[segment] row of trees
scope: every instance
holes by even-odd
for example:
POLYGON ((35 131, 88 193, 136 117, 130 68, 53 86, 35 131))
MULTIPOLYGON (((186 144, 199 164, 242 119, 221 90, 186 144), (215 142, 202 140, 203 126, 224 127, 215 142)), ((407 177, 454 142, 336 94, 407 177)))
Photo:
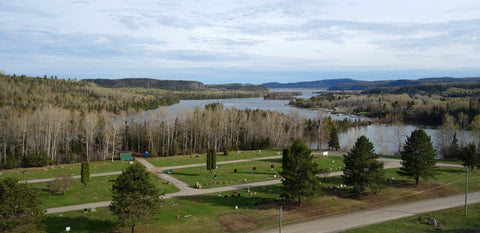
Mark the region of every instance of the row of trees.
MULTIPOLYGON (((282 170, 280 173, 283 177, 282 182, 283 186, 281 196, 287 200, 294 201, 300 204, 302 199, 311 197, 322 194, 320 187, 320 178, 318 175, 322 173, 318 166, 313 160, 313 156, 310 149, 299 139, 294 142, 290 148, 284 149, 282 159, 282 170)), ((379 155, 375 153, 373 145, 366 136, 362 136, 357 139, 355 144, 348 154, 343 159, 345 166, 343 170, 342 180, 344 184, 351 186, 354 193, 361 193, 368 190, 374 193, 377 193, 384 188, 386 183, 385 174, 383 163, 378 161, 379 155)), ((436 152, 433 147, 430 137, 422 129, 417 129, 410 134, 401 152, 402 166, 398 172, 402 176, 413 178, 417 186, 421 178, 426 179, 434 177, 435 173, 436 156, 436 152)), ((472 150, 476 148, 467 147, 472 150)))
MULTIPOLYGON (((294 138, 304 138, 319 145, 325 144, 331 136, 329 132, 336 123, 327 118, 319 118, 315 120, 305 120, 300 116, 289 116, 274 111, 225 109, 222 104, 212 104, 202 108, 188 109, 184 110, 176 109, 174 114, 169 108, 161 108, 153 111, 127 115, 125 111, 118 115, 107 111, 93 112, 85 112, 65 109, 49 105, 29 113, 18 114, 14 111, 0 110, 0 124, 3 129, 0 133, 0 166, 4 168, 43 166, 52 163, 69 163, 87 161, 104 160, 118 154, 119 151, 133 151, 139 153, 149 151, 152 156, 169 156, 179 154, 204 153, 209 147, 221 151, 228 149, 233 150, 246 149, 280 148, 290 144, 294 138)), ((338 134, 335 142, 331 147, 338 149, 338 134)))

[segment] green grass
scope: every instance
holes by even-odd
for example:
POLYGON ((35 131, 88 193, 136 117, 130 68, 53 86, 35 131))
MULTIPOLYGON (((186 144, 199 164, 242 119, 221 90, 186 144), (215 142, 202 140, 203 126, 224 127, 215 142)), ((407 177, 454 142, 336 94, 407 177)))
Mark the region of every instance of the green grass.
MULTIPOLYGON (((194 155, 183 155, 167 157, 163 157, 147 158, 147 161, 154 165, 158 167, 165 167, 194 164, 206 163, 206 154, 198 154, 194 155)), ((276 156, 280 155, 281 157, 282 152, 278 150, 262 150, 259 154, 259 150, 254 151, 239 151, 237 154, 237 151, 231 151, 229 156, 223 156, 223 152, 217 152, 217 162, 237 160, 244 159, 249 159, 263 157, 276 156)))
MULTIPOLYGON (((281 170, 281 159, 271 159, 269 160, 262 160, 218 165, 218 169, 213 170, 213 175, 208 171, 205 166, 180 169, 173 170, 171 175, 183 181, 192 186, 197 182, 200 182, 204 188, 210 188, 234 185, 257 182, 280 179, 279 173, 281 170), (275 165, 273 171, 271 169, 271 164, 275 165), (254 166, 257 170, 252 170, 254 166), (237 168, 237 172, 233 171, 237 168), (218 183, 222 180, 222 184, 218 183), (224 184, 226 180, 228 183, 224 184)), ((339 167, 343 167, 341 156, 330 156, 324 158, 320 156, 313 159, 318 163, 320 168, 332 168, 331 172, 335 172, 340 171, 339 167)))
MULTIPOLYGON (((54 178, 66 174, 71 174, 73 171, 73 175, 80 175, 81 163, 75 164, 69 164, 49 166, 40 168, 23 168, 15 169, 3 170, 3 177, 13 177, 19 180, 26 180, 48 178, 54 178)), ((114 162, 108 161, 102 161, 90 162, 90 170, 91 174, 108 172, 121 171, 125 169, 129 165, 129 161, 125 161, 115 160, 114 162)))
MULTIPOLYGON (((231 198, 232 192, 180 198, 174 198, 165 200, 159 213, 147 224, 138 225, 136 229, 140 232, 223 232, 218 216, 235 213, 240 213, 258 220, 263 224, 259 227, 275 226, 278 219, 278 205, 275 201, 281 191, 281 185, 273 185, 271 186, 251 188, 249 194, 246 189, 239 190, 241 197, 231 198), (234 209, 235 204, 239 206, 238 210, 234 209), (224 196, 228 194, 229 198, 225 200, 224 196), (262 204, 262 199, 265 199, 266 204, 262 204)), ((377 195, 362 195, 358 198, 353 197, 343 190, 332 188, 338 186, 342 183, 341 177, 329 177, 322 185, 326 192, 325 196, 313 199, 311 203, 304 203, 303 212, 295 208, 284 212, 284 223, 293 222, 312 216, 324 216, 330 213, 339 213, 347 211, 354 211, 377 202, 386 204, 417 200, 441 196, 445 190, 453 191, 447 195, 452 195, 458 192, 462 192, 464 183, 458 181, 458 188, 455 182, 446 189, 440 190, 432 189, 421 193, 421 188, 428 188, 464 178, 461 168, 439 168, 436 180, 421 181, 421 186, 415 187, 410 179, 405 186, 402 183, 404 179, 396 174, 397 169, 390 169, 386 171, 387 177, 393 177, 400 183, 398 187, 392 184, 377 195)), ((62 213, 63 217, 48 216, 46 222, 51 225, 47 227, 48 232, 58 232, 71 222, 75 232, 111 232, 115 225, 115 219, 106 208, 99 208, 97 213, 91 213, 83 214, 83 211, 77 211, 62 213), (91 224, 104 224, 98 228, 92 228, 91 224), (74 228, 73 224, 77 224, 74 228)), ((473 192, 480 184, 474 184, 476 179, 480 176, 480 172, 474 171, 470 177, 471 185, 469 189, 473 192)), ((114 229, 124 232, 128 232, 129 228, 114 229)), ((376 230, 370 232, 391 232, 388 230, 376 230)), ((408 229, 400 225, 398 229, 408 229)))
MULTIPOLYGON (((51 192, 47 187, 48 182, 31 184, 36 187, 41 189, 40 195, 43 202, 43 208, 49 208, 80 204, 94 202, 107 201, 112 199, 111 187, 118 175, 111 176, 92 177, 86 188, 88 189, 84 189, 82 184, 79 179, 75 179, 73 184, 67 191, 65 195, 61 195, 51 192)), ((168 193, 173 193, 180 191, 173 184, 167 184, 164 180, 154 177, 152 173, 152 178, 154 179, 156 186, 168 193)))
POLYGON ((386 222, 383 223, 365 227, 348 231, 347 232, 351 233, 390 232, 394 233, 411 232, 435 232, 435 227, 427 224, 430 218, 435 218, 440 225, 442 232, 461 232, 474 229, 477 231, 470 231, 472 232, 476 232, 480 231, 480 204, 468 205, 468 212, 467 216, 464 216, 464 208, 460 207, 438 211, 423 214, 386 222))
MULTIPOLYGON (((240 213, 253 216, 261 216, 265 217, 270 210, 276 208, 275 199, 280 191, 280 185, 268 186, 264 189, 261 187, 251 188, 250 193, 245 190, 239 190, 240 196, 236 195, 232 198, 232 192, 191 197, 167 199, 162 203, 162 207, 159 211, 148 224, 139 225, 135 228, 140 232, 213 232, 222 232, 221 226, 218 220, 219 216, 232 213, 240 213), (227 194, 230 198, 223 198, 227 194), (240 207, 235 210, 235 206, 240 207)), ((97 212, 89 213, 84 214, 82 210, 61 213, 62 216, 56 217, 60 214, 52 214, 48 215, 44 222, 47 226, 47 232, 60 232, 64 231, 66 226, 71 226, 72 232, 111 232, 117 221, 107 208, 97 208, 97 212)), ((124 227, 116 230, 128 232, 128 227, 124 227)))

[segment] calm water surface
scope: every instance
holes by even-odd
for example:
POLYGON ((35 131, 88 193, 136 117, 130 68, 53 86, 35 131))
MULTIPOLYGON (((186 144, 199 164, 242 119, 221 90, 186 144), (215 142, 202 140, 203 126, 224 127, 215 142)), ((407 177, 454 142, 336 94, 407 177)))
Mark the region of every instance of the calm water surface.
MULTIPOLYGON (((434 127, 414 125, 405 125, 401 126, 381 124, 374 124, 363 127, 351 128, 346 132, 339 133, 340 145, 342 149, 350 150, 359 136, 364 135, 374 144, 376 153, 387 154, 393 154, 398 151, 399 145, 403 144, 412 131, 419 128, 423 129, 431 138, 435 148, 439 148, 439 136, 440 130, 434 127)), ((222 99, 200 100, 181 100, 180 103, 173 105, 167 107, 171 113, 180 113, 187 109, 193 110, 196 107, 203 107, 208 104, 215 103, 222 103, 225 108, 248 109, 258 109, 268 111, 276 111, 284 114, 295 115, 310 119, 329 116, 336 120, 343 120, 344 118, 353 119, 365 119, 354 116, 340 115, 333 115, 326 112, 313 110, 296 108, 288 105, 289 100, 265 100, 262 98, 248 98, 244 99, 222 99)), ((469 131, 459 131, 457 137, 459 138, 459 142, 465 145, 470 142, 475 142, 475 138, 471 135, 469 131)), ((322 90, 292 89, 275 89, 275 91, 302 91, 304 99, 316 95, 313 93, 322 90)), ((313 149, 318 149, 317 143, 314 142, 309 146, 313 149)), ((321 149, 327 146, 322 144, 321 149)))

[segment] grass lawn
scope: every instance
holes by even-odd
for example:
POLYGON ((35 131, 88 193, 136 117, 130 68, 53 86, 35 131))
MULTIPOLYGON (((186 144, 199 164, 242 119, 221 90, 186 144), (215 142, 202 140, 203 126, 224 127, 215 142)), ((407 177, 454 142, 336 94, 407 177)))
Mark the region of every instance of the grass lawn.
MULTIPOLYGON (((228 224, 228 217, 238 220, 242 215, 244 220, 237 230, 244 232, 248 230, 249 223, 254 225, 250 228, 275 227, 278 220, 278 209, 279 203, 275 201, 280 192, 281 185, 251 188, 249 193, 245 190, 240 190, 240 197, 231 197, 233 192, 180 198, 167 199, 162 205, 163 207, 149 224, 138 225, 136 229, 140 232, 222 232, 228 224), (226 200, 225 195, 229 196, 226 200), (236 204, 239 208, 235 209, 236 204)), ((381 205, 445 196, 463 192, 464 183, 460 181, 465 175, 461 168, 439 168, 436 180, 421 181, 420 185, 416 186, 412 184, 413 180, 405 181, 395 173, 399 169, 390 169, 386 171, 387 177, 395 177, 394 181, 385 189, 377 195, 367 194, 353 196, 344 189, 335 188, 342 183, 341 177, 329 177, 322 185, 325 193, 323 197, 315 198, 301 206, 295 206, 288 208, 284 208, 283 219, 285 223, 297 222, 338 213, 354 211, 366 206, 381 205), (444 183, 452 183, 443 187, 444 183)), ((63 230, 66 224, 71 222, 77 224, 74 232, 112 232, 115 219, 106 208, 99 208, 97 213, 91 213, 83 214, 83 211, 77 211, 62 213, 63 217, 54 217, 57 215, 49 215, 45 221, 48 225, 47 232, 57 232, 63 230), (102 226, 91 230, 91 224, 102 224, 102 226)), ((470 176, 470 191, 480 191, 479 183, 480 172, 474 171, 470 176)), ((129 227, 114 229, 123 232, 129 232, 129 227)), ((375 232, 391 232, 379 230, 375 232)), ((403 226, 398 229, 407 229, 403 226)))
MULTIPOLYGON (((84 189, 82 184, 79 179, 75 179, 73 184, 67 191, 65 195, 61 195, 51 192, 47 187, 48 182, 31 184, 41 189, 41 193, 40 193, 44 208, 50 208, 94 202, 107 201, 112 199, 111 186, 118 176, 118 175, 110 176, 92 177, 86 189, 84 189)), ((174 185, 168 184, 163 180, 156 177, 152 174, 152 179, 154 179, 156 186, 168 193, 173 193, 179 191, 174 185)))
POLYGON ((468 232, 480 232, 480 204, 468 205, 468 212, 467 216, 464 216, 464 208, 460 207, 438 211, 423 214, 386 222, 379 224, 357 229, 351 230, 346 232, 353 233, 388 232, 396 233, 409 232, 433 232, 437 229, 433 226, 428 224, 428 222, 431 218, 435 218, 440 226, 442 232, 468 232))
MULTIPOLYGON (((54 178, 66 174, 71 174, 73 171, 73 175, 80 175, 81 163, 74 164, 57 165, 38 168, 23 168, 15 169, 3 170, 3 177, 14 177, 20 180, 40 179, 45 178, 54 178)), ((130 161, 125 161, 115 160, 114 162, 108 161, 102 161, 90 162, 90 170, 91 174, 117 171, 121 171, 128 167, 130 161)))
MULTIPOLYGON (((172 170, 172 175, 193 187, 196 181, 201 183, 204 189, 210 188, 233 185, 265 181, 279 179, 281 178, 279 174, 281 170, 281 159, 271 159, 267 160, 262 160, 218 165, 218 169, 213 170, 212 174, 207 170, 205 166, 172 170), (271 165, 275 165, 272 172, 271 165), (254 166, 257 170, 252 170, 254 166), (233 171, 237 168, 237 172, 233 171), (228 184, 224 184, 226 180, 228 184)), ((318 163, 320 168, 332 168, 331 172, 338 172, 343 165, 342 156, 331 156, 323 158, 321 155, 313 159, 318 163)))
MULTIPOLYGON (((193 164, 206 163, 206 154, 197 154, 193 155, 182 155, 167 157, 163 157, 147 158, 147 161, 156 166, 159 167, 176 166, 193 164)), ((279 150, 257 150, 255 151, 231 151, 229 156, 223 156, 223 152, 217 152, 217 162, 237 160, 244 159, 249 159, 262 157, 277 156, 282 155, 282 152, 279 150)))

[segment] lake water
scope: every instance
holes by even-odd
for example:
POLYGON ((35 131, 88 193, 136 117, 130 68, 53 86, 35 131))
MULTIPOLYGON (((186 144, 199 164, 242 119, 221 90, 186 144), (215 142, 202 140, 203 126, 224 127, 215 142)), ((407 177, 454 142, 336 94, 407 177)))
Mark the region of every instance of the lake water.
MULTIPOLYGON (((439 137, 440 129, 432 127, 413 125, 407 125, 401 126, 381 124, 374 124, 363 127, 351 128, 346 132, 339 133, 340 147, 349 151, 356 141, 359 136, 364 135, 374 144, 376 153, 387 154, 393 154, 398 151, 399 145, 403 144, 412 131, 419 128, 423 129, 431 138, 435 148, 439 148, 439 137)), ((267 111, 277 111, 284 114, 295 115, 310 119, 314 119, 320 117, 331 117, 336 120, 343 120, 344 118, 353 119, 364 119, 366 118, 353 116, 328 114, 327 112, 296 108, 288 105, 289 100, 265 100, 262 98, 248 98, 244 99, 221 99, 199 100, 181 100, 180 103, 169 106, 170 112, 183 112, 180 110, 191 109, 198 107, 203 107, 208 104, 213 103, 222 103, 225 108, 248 109, 259 109, 267 111)), ((469 131, 459 131, 457 137, 459 138, 459 142, 465 145, 470 142, 475 142, 475 137, 473 137, 469 131)), ((320 90, 296 89, 276 89, 276 91, 300 91, 304 93, 304 98, 309 98, 316 94, 312 93, 320 90)), ((309 145, 313 149, 317 149, 317 144, 314 142, 309 145)), ((326 145, 322 145, 321 148, 326 148, 326 145)))

